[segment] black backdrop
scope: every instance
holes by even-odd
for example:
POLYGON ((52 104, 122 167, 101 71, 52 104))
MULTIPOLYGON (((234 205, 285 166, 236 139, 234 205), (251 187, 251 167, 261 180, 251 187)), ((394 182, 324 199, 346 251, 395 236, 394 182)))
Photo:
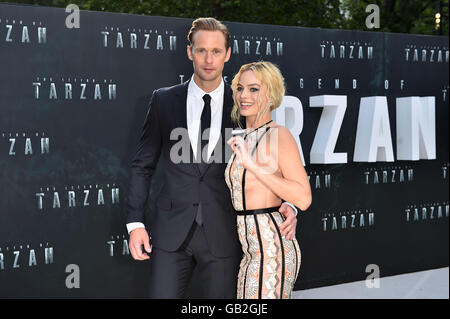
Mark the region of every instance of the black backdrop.
MULTIPOLYGON (((193 20, 81 11, 80 28, 68 29, 65 24, 67 14, 64 9, 0 4, 0 297, 51 298, 87 297, 92 298, 142 298, 146 296, 148 263, 133 261, 127 249, 128 237, 124 222, 128 169, 139 136, 151 93, 156 88, 177 84, 192 76, 192 67, 186 55, 186 34, 193 20), (65 268, 73 263, 80 269, 80 289, 66 288, 66 280, 72 273, 65 268)), ((449 165, 448 37, 428 36, 231 23, 227 23, 233 39, 233 54, 223 73, 229 82, 241 64, 262 59, 277 63, 286 79, 287 94, 301 100, 295 111, 303 114, 303 129, 299 137, 313 193, 313 203, 307 211, 300 213, 297 235, 302 251, 302 264, 295 290, 367 279, 366 266, 376 264, 383 276, 448 266, 448 210, 449 189, 447 169, 449 165), (433 159, 409 161, 396 159, 396 98, 412 96, 435 97, 436 155, 433 159), (385 95, 387 102, 395 161, 357 162, 353 160, 361 98, 385 95), (347 154, 347 162, 335 164, 311 164, 310 153, 323 109, 310 107, 310 96, 343 95, 347 97, 347 107, 333 152, 347 154)), ((152 187, 148 211, 150 217, 154 200, 161 187, 160 166, 152 187)), ((286 123, 298 127, 298 122, 292 123, 293 110, 286 110, 286 123)))

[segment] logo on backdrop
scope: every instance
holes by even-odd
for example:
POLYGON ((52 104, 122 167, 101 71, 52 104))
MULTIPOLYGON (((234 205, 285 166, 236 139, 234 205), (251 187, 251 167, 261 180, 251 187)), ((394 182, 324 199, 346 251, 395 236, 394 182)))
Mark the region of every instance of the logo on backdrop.
POLYGON ((324 232, 329 231, 340 231, 344 230, 355 229, 370 228, 374 226, 375 212, 369 208, 365 210, 360 210, 339 212, 327 213, 324 214, 322 219, 322 229, 324 232))
MULTIPOLYGON (((298 86, 300 89, 311 88, 323 89, 332 90, 339 90, 344 89, 351 90, 357 90, 361 84, 356 78, 350 79, 343 81, 342 82, 340 78, 336 77, 325 78, 321 77, 322 78, 308 78, 306 81, 305 78, 299 78, 298 82, 298 86)), ((382 88, 387 91, 393 88, 399 88, 402 92, 406 87, 406 81, 403 79, 394 82, 387 79, 380 83, 382 88)), ((448 89, 442 89, 444 101, 448 89)))
POLYGON ((120 196, 119 187, 114 184, 107 184, 103 185, 95 184, 88 185, 66 186, 62 189, 54 186, 50 187, 41 187, 39 192, 35 194, 37 201, 37 206, 40 211, 51 209, 79 207, 104 206, 118 205, 120 196))
POLYGON ((108 253, 110 257, 117 256, 126 256, 130 255, 129 247, 128 242, 128 235, 117 235, 115 236, 111 236, 111 239, 106 242, 108 249, 108 253))
POLYGON ((283 56, 284 42, 278 37, 274 37, 258 35, 259 36, 251 35, 231 35, 231 46, 232 54, 238 55, 261 56, 283 56))
POLYGON ((442 89, 441 92, 442 90, 442 101, 445 101, 443 102, 447 101, 448 94, 449 90, 449 85, 445 85, 442 89))
POLYGON ((111 79, 102 79, 69 77, 36 77, 36 81, 32 83, 33 96, 37 100, 78 100, 82 101, 109 100, 116 100, 117 96, 117 84, 111 79))
POLYGON ((408 183, 414 181, 414 169, 409 166, 401 167, 403 166, 387 166, 389 167, 373 168, 367 168, 364 172, 364 177, 365 185, 390 184, 408 183))
POLYGON ((442 175, 441 175, 443 180, 447 180, 448 182, 448 175, 449 163, 446 163, 441 166, 441 171, 442 175))
POLYGON ((50 154, 50 137, 47 137, 44 132, 40 133, 39 132, 33 133, 10 133, 2 133, 0 143, 3 154, 14 157, 24 155, 30 156, 40 154, 50 154))
POLYGON ((40 21, 24 21, 19 17, 5 17, 0 14, 0 41, 7 43, 17 43, 29 46, 34 44, 41 45, 47 45, 47 27, 40 21))
POLYGON ((158 29, 112 27, 106 26, 101 33, 102 48, 130 49, 164 51, 176 51, 176 45, 177 37, 173 31, 158 29))
MULTIPOLYGON (((370 97, 362 97, 360 101, 358 118, 354 145, 353 162, 394 162, 398 160, 418 161, 436 159, 436 129, 435 96, 423 97, 405 97, 397 98, 395 103, 396 117, 396 142, 397 158, 394 158, 394 146, 391 131, 391 125, 392 121, 389 116, 387 98, 386 96, 374 96, 370 97)), ((343 164, 349 162, 348 152, 334 152, 343 125, 344 117, 347 111, 347 95, 318 95, 309 97, 309 107, 323 109, 312 144, 310 152, 310 164, 343 164)), ((273 112, 274 117, 279 124, 289 128, 297 143, 302 159, 304 159, 302 147, 299 138, 304 127, 304 109, 301 101, 295 96, 285 96, 280 107, 273 112), (287 118, 288 108, 291 114, 287 118)))
POLYGON ((313 172, 308 172, 308 177, 310 185, 311 188, 319 190, 320 189, 331 189, 331 175, 332 174, 327 171, 311 171, 313 172))
POLYGON ((16 245, 0 246, 0 271, 4 271, 10 269, 20 269, 29 268, 52 264, 54 263, 54 246, 48 243, 41 243, 38 245, 32 245, 28 244, 20 245, 16 245))
POLYGON ((414 204, 409 206, 404 210, 406 222, 411 223, 423 221, 444 220, 444 217, 447 218, 449 217, 449 205, 448 201, 440 203, 420 204, 414 204))
POLYGON ((345 60, 349 61, 354 60, 373 60, 374 46, 370 42, 346 41, 323 41, 320 45, 320 57, 323 59, 328 59, 345 60))
POLYGON ((449 63, 449 47, 432 46, 434 45, 426 46, 422 45, 408 44, 404 49, 404 60, 408 62, 434 63, 449 63))

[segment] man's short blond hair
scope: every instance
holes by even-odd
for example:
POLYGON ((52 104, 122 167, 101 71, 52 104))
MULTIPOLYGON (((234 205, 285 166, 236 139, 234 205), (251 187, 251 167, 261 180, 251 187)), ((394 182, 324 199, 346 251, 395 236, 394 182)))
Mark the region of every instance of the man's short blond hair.
POLYGON ((210 17, 202 17, 194 20, 187 36, 190 46, 194 46, 194 36, 196 32, 201 30, 210 31, 218 31, 222 32, 225 38, 225 46, 227 50, 230 46, 230 35, 227 27, 222 23, 214 18, 210 17))

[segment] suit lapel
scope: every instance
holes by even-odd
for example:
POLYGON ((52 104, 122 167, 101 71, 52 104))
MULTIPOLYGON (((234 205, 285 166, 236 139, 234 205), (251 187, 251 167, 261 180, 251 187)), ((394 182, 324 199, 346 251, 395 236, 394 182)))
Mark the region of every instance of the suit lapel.
MULTIPOLYGON (((175 94, 176 98, 176 102, 174 104, 173 115, 175 118, 175 128, 179 127, 185 129, 188 133, 187 120, 187 102, 188 88, 190 80, 188 80, 181 85, 175 94)), ((190 153, 189 157, 192 161, 194 158, 194 154, 191 143, 190 144, 189 134, 187 133, 188 140, 190 153)), ((197 164, 193 163, 187 165, 194 168, 195 172, 200 175, 201 173, 197 164)))
POLYGON ((176 127, 180 127, 188 129, 187 128, 187 96, 188 90, 189 80, 182 84, 184 85, 179 87, 179 89, 175 94, 177 98, 177 102, 174 105, 175 108, 173 113, 176 118, 175 128, 176 127))

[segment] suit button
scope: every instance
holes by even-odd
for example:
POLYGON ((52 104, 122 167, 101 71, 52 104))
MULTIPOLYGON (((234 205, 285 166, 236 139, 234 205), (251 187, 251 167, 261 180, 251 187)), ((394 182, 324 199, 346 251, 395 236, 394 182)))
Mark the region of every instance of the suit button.
POLYGON ((200 182, 201 182, 205 179, 202 177, 204 176, 200 177, 200 182))
POLYGON ((195 207, 199 206, 199 203, 194 203, 193 206, 195 207))

